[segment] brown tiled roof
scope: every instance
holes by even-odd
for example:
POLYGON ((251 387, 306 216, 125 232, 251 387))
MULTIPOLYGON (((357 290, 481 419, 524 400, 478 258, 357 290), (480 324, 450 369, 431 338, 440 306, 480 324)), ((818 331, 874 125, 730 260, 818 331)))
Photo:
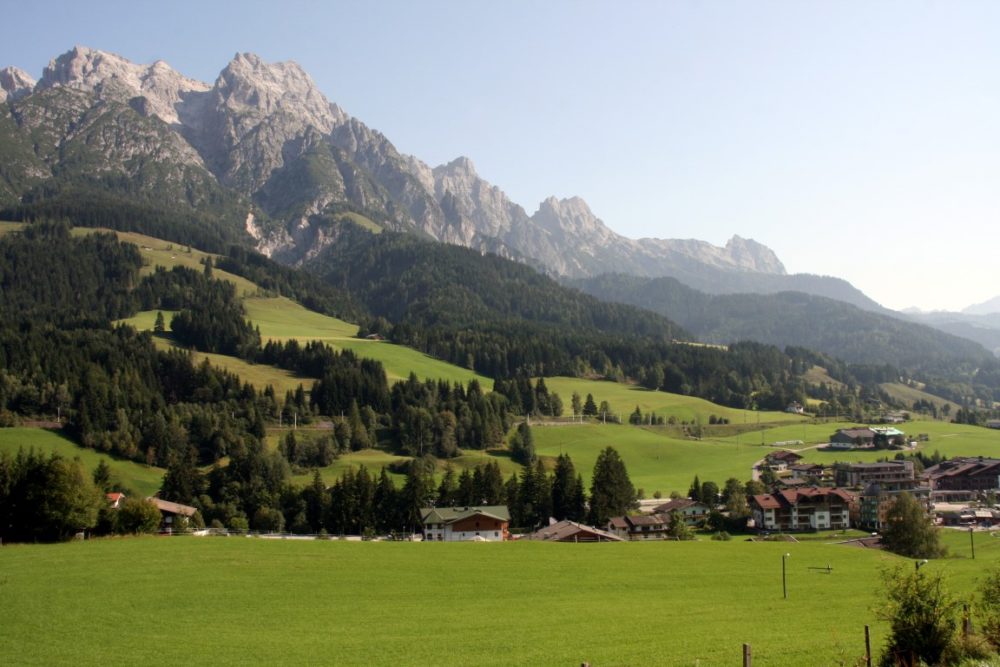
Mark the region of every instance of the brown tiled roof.
POLYGON ((776 497, 771 494, 754 495, 752 499, 761 509, 780 509, 781 504, 776 497))
POLYGON ((771 453, 767 457, 773 460, 784 461, 796 461, 802 459, 803 457, 797 453, 789 450, 783 450, 771 453))
POLYGON ((610 525, 614 527, 615 529, 626 530, 628 529, 628 524, 625 517, 624 516, 620 517, 614 517, 610 519, 610 525))
POLYGON ((193 516, 198 510, 193 507, 160 499, 155 497, 149 498, 156 506, 162 512, 189 517, 193 516))
POLYGON ((707 513, 708 507, 699 501, 692 500, 687 498, 678 498, 676 499, 672 499, 665 503, 654 508, 654 513, 668 514, 670 512, 675 510, 680 511, 687 509, 696 505, 703 507, 707 513))
POLYGON ((827 487, 814 487, 809 487, 789 489, 784 489, 774 494, 757 495, 753 497, 754 502, 763 509, 778 509, 783 506, 794 506, 805 500, 828 499, 831 495, 847 503, 854 501, 854 495, 844 489, 827 487))
POLYGON ((640 515, 624 517, 626 521, 634 527, 647 526, 660 527, 669 525, 669 517, 662 514, 654 514, 650 515, 640 515))
POLYGON ((619 542, 624 540, 614 535, 599 529, 567 520, 563 520, 538 530, 526 536, 526 539, 548 541, 610 541, 619 542))

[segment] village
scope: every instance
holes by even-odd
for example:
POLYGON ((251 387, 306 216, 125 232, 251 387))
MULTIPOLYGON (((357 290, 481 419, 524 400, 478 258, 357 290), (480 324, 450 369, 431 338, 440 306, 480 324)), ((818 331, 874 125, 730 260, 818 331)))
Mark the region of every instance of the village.
MULTIPOLYGON (((804 462, 802 453, 778 447, 755 465, 752 479, 761 481, 770 492, 747 497, 749 513, 745 528, 748 533, 759 535, 857 529, 876 535, 885 528, 887 513, 898 497, 905 493, 917 500, 937 526, 988 529, 1000 523, 1000 459, 983 457, 954 457, 926 468, 903 452, 916 446, 916 441, 908 441, 903 432, 891 426, 840 428, 821 449, 828 451, 886 451, 886 460, 874 462, 838 462, 831 465, 804 462)), ((518 535, 510 533, 510 516, 507 506, 425 508, 422 512, 424 541, 500 541, 518 539, 563 542, 597 542, 679 540, 675 521, 683 521, 689 531, 705 528, 711 514, 724 511, 723 503, 710 504, 698 499, 675 497, 668 500, 646 499, 639 501, 635 512, 611 518, 605 526, 590 526, 569 520, 555 521, 536 531, 518 535)), ((869 540, 866 546, 877 546, 877 540, 869 540)))

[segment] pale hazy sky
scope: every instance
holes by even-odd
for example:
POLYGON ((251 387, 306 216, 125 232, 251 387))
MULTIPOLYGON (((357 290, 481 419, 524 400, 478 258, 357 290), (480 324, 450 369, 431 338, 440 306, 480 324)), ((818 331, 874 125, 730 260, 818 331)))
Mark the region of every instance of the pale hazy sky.
POLYGON ((327 97, 392 140, 399 149, 435 165, 466 154, 484 176, 532 213, 544 197, 580 195, 611 228, 630 237, 700 238, 720 245, 736 233, 772 247, 790 271, 843 276, 885 306, 958 309, 1000 294, 1000 9, 1000 2, 832 2, 582 2, 239 2, 8 2, 1 11, 0 65, 18 65, 37 78, 48 60, 78 44, 111 51, 137 62, 165 60, 184 74, 211 82, 237 51, 253 51, 269 61, 293 59, 307 70, 327 97))

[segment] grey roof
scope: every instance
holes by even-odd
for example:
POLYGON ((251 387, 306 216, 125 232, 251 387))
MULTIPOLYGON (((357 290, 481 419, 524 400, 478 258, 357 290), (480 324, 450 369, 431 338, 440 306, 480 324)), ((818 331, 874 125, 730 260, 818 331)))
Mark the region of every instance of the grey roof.
POLYGON ((152 501, 156 506, 162 512, 189 517, 193 516, 197 512, 196 508, 178 503, 167 501, 151 496, 148 500, 152 501))
POLYGON ((506 522, 510 522, 510 515, 507 506, 503 505, 495 506, 462 507, 422 508, 421 513, 423 524, 434 523, 449 524, 473 516, 484 516, 506 522))

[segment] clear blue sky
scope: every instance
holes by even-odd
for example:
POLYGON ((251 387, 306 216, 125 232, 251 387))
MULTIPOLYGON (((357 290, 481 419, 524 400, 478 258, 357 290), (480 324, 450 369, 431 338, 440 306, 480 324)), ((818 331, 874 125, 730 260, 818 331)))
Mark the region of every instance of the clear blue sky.
POLYGON ((843 276, 886 306, 958 309, 1000 293, 1000 2, 806 2, 464 2, 132 2, 6 3, 0 65, 18 65, 37 78, 48 60, 78 44, 111 51, 137 62, 165 61, 189 76, 211 82, 237 51, 253 51, 268 60, 297 60, 328 98, 390 138, 399 149, 435 165, 466 154, 483 177, 502 188, 531 214, 544 197, 581 195, 611 228, 630 237, 698 238, 720 244, 736 233, 772 246, 790 271, 843 276))

